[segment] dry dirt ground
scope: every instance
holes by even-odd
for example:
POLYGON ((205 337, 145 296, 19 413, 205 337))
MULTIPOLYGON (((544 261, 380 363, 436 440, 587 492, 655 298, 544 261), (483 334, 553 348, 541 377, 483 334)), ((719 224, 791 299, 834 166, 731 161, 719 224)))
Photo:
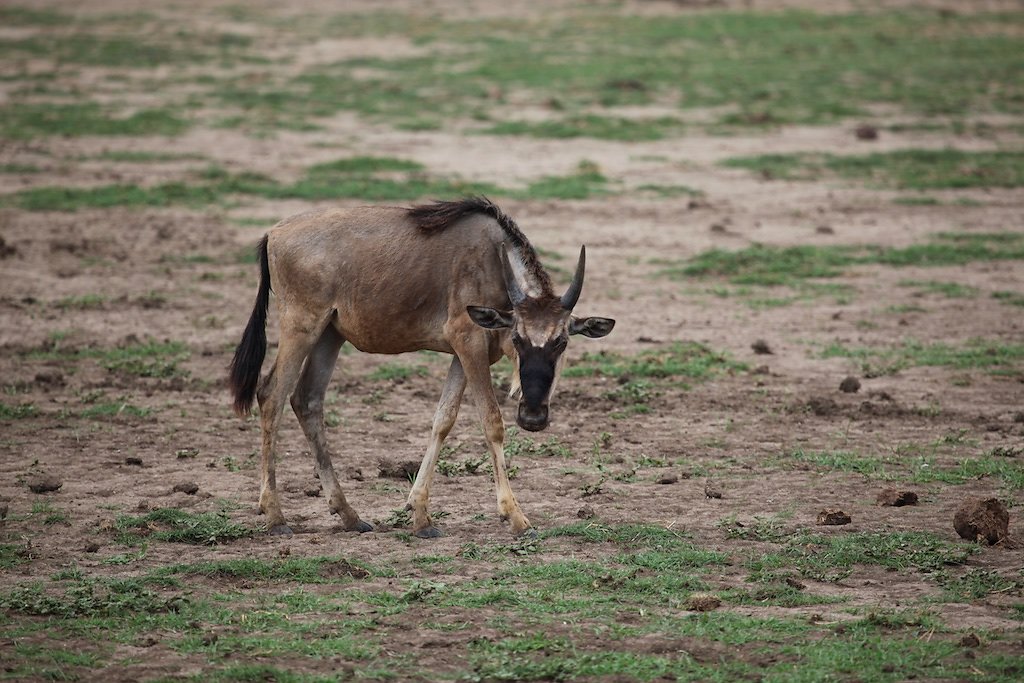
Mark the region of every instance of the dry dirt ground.
MULTIPOLYGON (((783 305, 753 305, 715 278, 674 280, 659 275, 665 260, 682 261, 715 247, 870 244, 896 248, 927 241, 937 232, 1020 232, 1023 196, 1019 189, 936 191, 937 205, 895 204, 896 192, 851 183, 772 180, 716 163, 732 156, 806 151, 856 154, 912 147, 988 150, 1020 145, 1020 137, 886 130, 877 141, 857 140, 852 124, 771 129, 727 136, 699 134, 648 142, 462 135, 458 129, 405 131, 340 113, 316 131, 257 136, 199 125, 176 137, 74 137, 0 141, 0 161, 41 166, 43 172, 3 174, 5 192, 39 186, 161 182, 207 164, 290 179, 309 165, 348 155, 394 156, 419 162, 432 172, 509 186, 570 172, 585 159, 627 191, 581 200, 501 199, 501 205, 562 269, 585 242, 589 272, 579 311, 618 319, 607 339, 572 341, 570 365, 587 353, 637 354, 697 341, 739 364, 702 382, 652 382, 646 413, 623 406, 616 376, 569 377, 562 380, 546 434, 572 454, 522 453, 513 487, 526 513, 540 531, 577 523, 585 505, 603 525, 644 524, 679 530, 706 549, 743 557, 752 542, 729 532, 770 519, 785 532, 808 530, 830 534, 922 530, 959 544, 951 522, 957 505, 968 496, 998 497, 1010 507, 1010 534, 1018 530, 1024 493, 997 476, 970 476, 954 483, 920 477, 921 468, 952 468, 963 458, 1004 451, 1010 469, 1022 468, 1024 374, 1019 361, 1002 372, 916 364, 868 377, 856 359, 823 356, 827 346, 890 348, 909 340, 961 347, 976 338, 1007 345, 1021 344, 1024 309, 990 296, 995 291, 1024 292, 1020 260, 993 260, 939 267, 854 266, 829 282, 847 286, 844 296, 814 295, 783 305), (849 454, 890 463, 892 478, 790 457, 794 453, 849 454), (913 507, 878 507, 874 498, 886 485, 915 490, 921 501, 913 507), (958 298, 899 284, 908 280, 960 283, 976 294, 958 298), (656 197, 628 190, 648 184, 699 187, 703 196, 656 197), (175 154, 175 160, 154 164, 103 158, 109 151, 175 154), (844 527, 816 527, 823 508, 842 508, 853 520, 844 527), (858 376, 859 392, 841 392, 841 380, 858 376), (771 353, 751 348, 760 339, 771 353)), ((250 197, 236 204, 197 208, 85 208, 72 212, 0 208, 0 371, 8 413, 0 421, 0 533, 19 559, 0 573, 0 592, 75 566, 90 577, 138 576, 161 566, 212 560, 332 555, 394 569, 403 581, 422 576, 418 556, 453 556, 468 545, 510 541, 495 513, 488 476, 437 477, 431 499, 445 537, 415 541, 385 522, 404 503, 408 482, 378 477, 379 461, 419 459, 447 363, 442 357, 415 354, 394 359, 344 352, 328 393, 329 435, 349 501, 381 530, 365 535, 343 533, 319 496, 308 448, 291 413, 284 420, 278 478, 284 512, 297 533, 291 538, 256 536, 212 546, 150 542, 143 558, 127 565, 107 562, 127 552, 112 532, 118 517, 163 507, 209 513, 225 508, 233 521, 257 527, 259 420, 234 417, 224 383, 225 369, 251 309, 258 273, 245 255, 275 220, 316 204, 305 200, 250 197), (109 351, 168 343, 168 372, 139 373, 110 361, 109 351), (27 485, 42 473, 61 479, 59 491, 34 494, 27 485), (173 490, 184 481, 196 484, 197 494, 173 490)), ((879 610, 919 604, 939 590, 918 574, 859 565, 839 582, 803 580, 810 592, 844 597, 843 603, 794 607, 734 605, 721 608, 748 615, 805 614, 819 620, 847 620, 851 606, 879 610)), ((201 675, 205 658, 156 645, 143 657, 120 651, 93 669, 71 669, 88 680, 122 680, 201 675)), ((934 608, 952 624, 1008 638, 1020 633, 1020 583, 1013 590, 934 608)), ((325 63, 354 54, 415 54, 423 47, 385 37, 309 45, 298 59, 325 63)), ((460 651, 430 649, 437 632, 418 630, 407 613, 403 627, 391 622, 391 651, 422 647, 439 672, 459 670, 460 651)), ((1010 540, 972 555, 967 566, 1019 582, 1024 553, 1010 540)), ((448 442, 457 462, 485 451, 470 397, 448 442)), ((158 11, 173 20, 243 30, 207 2, 176 4, 158 11)), ((744 585, 748 571, 738 562, 715 568, 707 578, 715 591, 744 585)), ((600 550, 552 539, 543 559, 599 557, 600 550)), ((68 12, 135 11, 139 3, 105 0, 82 10, 77 3, 43 3, 68 12)), ((476 11, 526 13, 522 3, 477 2, 476 11)), ((19 639, 0 633, 0 660, 14 655, 19 639)), ((471 580, 479 568, 468 562, 445 580, 471 580)), ((280 12, 321 11, 330 3, 301 2, 280 12)), ((78 70, 79 88, 92 92, 95 70, 78 70)), ((165 92, 139 92, 139 102, 159 101, 165 92)), ((663 3, 656 11, 688 11, 684 3, 663 3)), ((272 303, 270 357, 277 337, 272 303)), ((296 654, 296 669, 318 670, 296 654)))

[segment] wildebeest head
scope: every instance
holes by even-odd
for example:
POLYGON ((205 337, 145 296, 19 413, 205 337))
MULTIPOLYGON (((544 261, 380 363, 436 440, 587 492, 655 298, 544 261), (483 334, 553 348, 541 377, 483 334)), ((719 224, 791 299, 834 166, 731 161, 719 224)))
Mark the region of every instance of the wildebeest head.
POLYGON ((545 430, 549 422, 548 405, 563 363, 563 355, 571 335, 580 334, 593 338, 603 337, 610 333, 615 323, 613 319, 598 317, 579 318, 571 314, 582 290, 585 268, 585 247, 582 246, 574 278, 562 297, 543 293, 536 295, 527 294, 517 278, 506 251, 503 246, 500 251, 505 287, 512 306, 512 311, 500 311, 490 307, 468 306, 468 313, 475 323, 486 329, 508 329, 517 364, 517 383, 521 392, 516 421, 520 427, 529 431, 545 430))

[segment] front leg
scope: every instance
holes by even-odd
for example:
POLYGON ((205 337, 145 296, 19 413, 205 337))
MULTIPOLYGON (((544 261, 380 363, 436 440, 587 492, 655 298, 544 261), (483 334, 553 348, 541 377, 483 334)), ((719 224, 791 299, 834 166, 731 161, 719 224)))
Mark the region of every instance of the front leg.
POLYGON ((473 352, 468 352, 460 356, 466 373, 467 382, 474 394, 491 457, 496 489, 497 507, 500 518, 504 521, 508 521, 513 535, 520 536, 531 530, 531 524, 522 511, 511 489, 507 475, 503 444, 505 432, 502 416, 491 383, 486 340, 481 339, 480 347, 473 352))
POLYGON ((440 537, 441 532, 433 526, 428 511, 428 503, 430 487, 443 441, 455 423, 466 384, 466 378, 460 359, 456 355, 452 361, 434 417, 430 442, 409 495, 406 508, 413 512, 413 533, 422 538, 440 537))

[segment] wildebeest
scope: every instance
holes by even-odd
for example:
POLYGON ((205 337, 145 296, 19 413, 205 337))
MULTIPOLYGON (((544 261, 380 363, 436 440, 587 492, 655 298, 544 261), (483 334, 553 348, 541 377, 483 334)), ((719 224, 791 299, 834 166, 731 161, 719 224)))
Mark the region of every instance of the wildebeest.
POLYGON ((453 426, 467 383, 474 395, 491 456, 499 516, 509 522, 514 535, 531 529, 509 485, 503 452, 504 426, 488 368, 504 355, 514 362, 513 393, 521 395, 515 420, 521 428, 535 432, 548 427, 550 399, 570 334, 601 338, 613 330, 613 319, 572 315, 583 286, 586 250, 582 247, 573 281, 559 297, 532 246, 513 220, 485 197, 407 207, 376 207, 316 210, 287 218, 275 226, 259 243, 260 283, 254 309, 230 367, 230 382, 237 414, 248 415, 255 397, 259 400, 262 434, 260 510, 267 515, 270 533, 291 534, 281 510, 275 482, 275 443, 284 405, 288 397, 316 458, 316 471, 332 512, 340 516, 345 529, 363 532, 373 530, 347 502, 335 474, 324 433, 323 402, 339 351, 346 340, 361 351, 391 354, 429 349, 454 355, 435 414, 430 441, 407 501, 417 537, 439 536, 428 514, 429 488, 443 440, 453 426), (279 348, 273 368, 260 384, 259 377, 266 350, 266 319, 271 289, 276 293, 280 320, 279 348))

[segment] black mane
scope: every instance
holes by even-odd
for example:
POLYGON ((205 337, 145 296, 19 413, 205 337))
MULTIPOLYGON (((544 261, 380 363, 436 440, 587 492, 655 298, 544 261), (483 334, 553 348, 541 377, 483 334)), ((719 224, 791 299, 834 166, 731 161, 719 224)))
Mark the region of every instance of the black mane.
POLYGON ((440 232, 461 219, 474 215, 482 214, 493 218, 503 230, 510 246, 521 258, 526 269, 543 292, 550 293, 552 289, 550 278, 542 266, 535 250, 513 219, 506 214, 490 200, 484 196, 474 196, 455 201, 437 201, 427 204, 418 205, 408 209, 408 214, 419 230, 425 234, 440 232))

